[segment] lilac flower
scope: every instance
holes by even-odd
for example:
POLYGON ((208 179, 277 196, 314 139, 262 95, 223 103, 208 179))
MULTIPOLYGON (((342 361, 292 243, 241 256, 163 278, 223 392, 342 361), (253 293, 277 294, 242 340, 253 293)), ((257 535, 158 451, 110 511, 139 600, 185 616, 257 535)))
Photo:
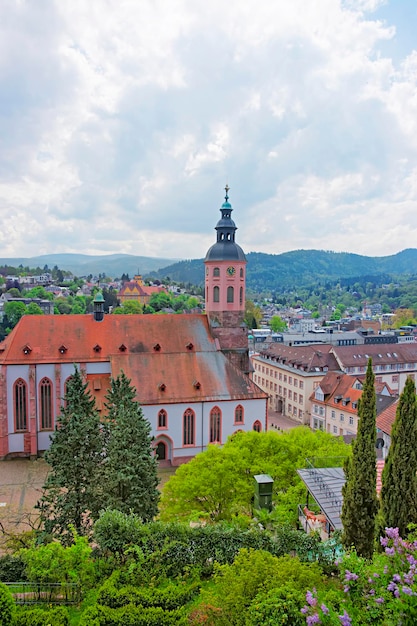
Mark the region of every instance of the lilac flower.
POLYGON ((309 608, 306 604, 305 606, 301 608, 301 613, 303 614, 307 614, 309 610, 309 608))
POLYGON ((390 556, 393 556, 395 553, 395 549, 392 547, 386 547, 385 549, 385 553, 390 556))
MULTIPOLYGON (((306 600, 309 605, 313 607, 317 605, 317 598, 313 596, 313 595, 311 591, 307 591, 306 596, 306 600)), ((315 592, 315 589, 312 590, 315 592)))
POLYGON ((412 590, 408 587, 407 586, 403 586, 402 588, 402 592, 407 595, 413 595, 413 594, 412 590))
POLYGON ((343 588, 344 592, 347 593, 348 593, 350 589, 348 585, 345 585, 343 588))
POLYGON ((351 581, 351 580, 355 581, 359 579, 358 575, 348 570, 346 570, 345 573, 345 580, 347 581, 351 581))
POLYGON ((385 533, 388 538, 394 540, 399 539, 399 529, 397 528, 387 528, 386 526, 385 531, 385 533))
POLYGON ((323 613, 323 614, 327 615, 329 612, 329 610, 327 606, 323 603, 322 603, 320 607, 323 613))
POLYGON ((397 574, 394 574, 393 576, 393 580, 396 584, 397 583, 401 582, 401 576, 397 574))
POLYGON ((379 597, 375 599, 375 602, 378 604, 383 604, 385 600, 384 599, 383 597, 379 597))
POLYGON ((342 626, 352 626, 352 622, 351 619, 346 611, 347 610, 345 610, 343 615, 339 616, 338 616, 342 626))
POLYGON ((388 537, 380 537, 380 543, 382 547, 387 547, 389 542, 389 541, 388 537))
POLYGON ((392 581, 388 584, 387 589, 388 591, 393 592, 398 588, 394 581, 392 581))
POLYGON ((312 615, 307 617, 306 621, 307 625, 308 626, 312 626, 315 624, 320 624, 321 622, 321 621, 318 614, 316 613, 315 613, 312 615))

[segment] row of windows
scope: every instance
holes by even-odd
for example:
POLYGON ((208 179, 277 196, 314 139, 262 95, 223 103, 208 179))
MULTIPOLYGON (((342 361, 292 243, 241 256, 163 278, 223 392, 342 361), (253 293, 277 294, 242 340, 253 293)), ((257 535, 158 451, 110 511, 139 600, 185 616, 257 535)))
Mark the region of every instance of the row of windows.
MULTIPOLYGON (((14 402, 15 432, 25 432, 28 428, 28 400, 27 385, 24 380, 18 379, 14 385, 14 402)), ((39 385, 40 428, 43 430, 53 430, 53 415, 52 392, 52 382, 47 378, 43 378, 39 385)))
MULTIPOLYGON (((220 268, 218 267, 214 267, 213 270, 213 277, 220 277, 220 268)), ((244 272, 243 268, 240 268, 240 278, 243 278, 244 276, 244 272)), ((209 273, 209 269, 207 266, 206 271, 207 276, 209 273)), ((227 270, 225 270, 225 273, 227 273, 227 270)), ((231 273, 227 274, 230 275, 230 274, 231 273)))
MULTIPOLYGON (((183 419, 183 445, 186 446, 195 445, 195 414, 193 410, 189 408, 184 412, 183 419)), ((209 443, 221 443, 221 411, 219 407, 215 407, 210 411, 209 430, 209 443)), ((158 429, 166 429, 168 426, 168 416, 165 409, 161 409, 158 414, 158 429)), ((243 424, 244 420, 244 411, 242 406, 238 405, 235 410, 234 419, 234 424, 243 424)))
POLYGON ((288 375, 281 372, 278 373, 276 369, 272 368, 259 364, 255 361, 254 365, 256 370, 274 378, 294 386, 303 389, 304 385, 304 381, 298 379, 294 377, 288 375))
MULTIPOLYGON (((227 290, 227 303, 234 303, 234 287, 228 285, 227 290)), ((216 303, 220 302, 220 289, 218 286, 214 286, 213 289, 213 302, 217 302, 216 303)), ((239 294, 239 301, 241 305, 243 302, 243 287, 240 287, 239 294)), ((208 292, 207 294, 207 300, 208 298, 208 292)))
POLYGON ((298 392, 293 392, 292 390, 288 390, 285 386, 283 389, 282 385, 277 386, 277 383, 274 383, 255 374, 254 377, 254 382, 260 385, 262 388, 277 392, 282 396, 286 397, 302 404, 304 400, 303 394, 298 394, 298 392))

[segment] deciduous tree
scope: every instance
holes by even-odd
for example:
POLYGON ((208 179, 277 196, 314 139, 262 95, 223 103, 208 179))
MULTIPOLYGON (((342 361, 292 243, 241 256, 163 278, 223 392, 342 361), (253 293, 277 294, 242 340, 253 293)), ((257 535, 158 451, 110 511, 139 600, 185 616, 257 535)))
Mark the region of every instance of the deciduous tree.
POLYGON ((391 436, 391 444, 382 476, 382 485, 381 498, 384 523, 385 527, 398 527, 401 536, 407 536, 407 526, 411 523, 417 524, 417 405, 415 384, 412 379, 408 378, 400 398, 391 436))
POLYGON ((376 491, 376 400, 374 384, 374 376, 372 368, 372 360, 369 359, 362 396, 358 405, 358 413, 359 419, 357 437, 354 443, 352 456, 348 458, 345 464, 345 473, 346 481, 342 491, 343 495, 343 502, 341 518, 343 525, 343 542, 346 548, 354 546, 358 554, 367 558, 371 558, 374 549, 375 523, 378 507, 378 503, 376 491))

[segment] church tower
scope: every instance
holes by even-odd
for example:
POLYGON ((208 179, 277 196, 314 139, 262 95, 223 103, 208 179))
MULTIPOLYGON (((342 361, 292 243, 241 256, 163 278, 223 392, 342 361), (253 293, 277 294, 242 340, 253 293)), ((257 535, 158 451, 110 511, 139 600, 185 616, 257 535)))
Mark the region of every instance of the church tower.
POLYGON ((245 372, 249 371, 248 345, 246 324, 244 323, 245 303, 246 258, 242 249, 235 241, 235 235, 237 228, 231 217, 232 209, 228 195, 229 188, 226 184, 225 200, 220 209, 221 217, 216 226, 217 238, 216 242, 208 251, 205 258, 205 308, 211 327, 213 336, 218 339, 221 349, 232 362, 245 372))

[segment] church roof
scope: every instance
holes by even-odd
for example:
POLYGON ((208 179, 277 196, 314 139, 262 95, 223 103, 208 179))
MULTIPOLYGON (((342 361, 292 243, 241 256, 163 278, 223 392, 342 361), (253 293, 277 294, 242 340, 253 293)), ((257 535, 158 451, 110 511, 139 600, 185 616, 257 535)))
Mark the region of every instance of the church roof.
POLYGON ((219 400, 267 398, 266 394, 238 369, 234 367, 218 348, 211 334, 206 316, 201 314, 178 314, 174 315, 105 315, 103 321, 95 321, 93 315, 76 315, 24 316, 0 346, 0 364, 21 364, 110 362, 112 374, 116 376, 122 369, 136 387, 139 401, 144 404, 219 400))

